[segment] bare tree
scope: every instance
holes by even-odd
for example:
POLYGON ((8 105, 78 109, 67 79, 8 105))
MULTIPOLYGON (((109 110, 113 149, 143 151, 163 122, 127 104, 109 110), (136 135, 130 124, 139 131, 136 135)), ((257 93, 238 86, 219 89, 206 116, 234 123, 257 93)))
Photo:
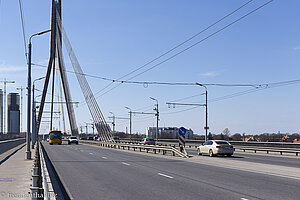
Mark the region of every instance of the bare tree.
POLYGON ((227 128, 226 128, 223 130, 223 134, 227 137, 229 137, 230 133, 229 129, 227 128))

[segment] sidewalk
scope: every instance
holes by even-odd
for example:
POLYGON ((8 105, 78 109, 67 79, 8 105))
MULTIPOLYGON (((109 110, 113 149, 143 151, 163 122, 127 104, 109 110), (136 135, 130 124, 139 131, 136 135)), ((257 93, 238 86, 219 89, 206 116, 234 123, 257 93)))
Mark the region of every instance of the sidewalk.
POLYGON ((33 160, 25 160, 25 154, 26 146, 18 151, 2 164, 0 166, 0 200, 11 200, 30 199, 30 184, 32 184, 31 177, 31 171, 33 168, 33 160))

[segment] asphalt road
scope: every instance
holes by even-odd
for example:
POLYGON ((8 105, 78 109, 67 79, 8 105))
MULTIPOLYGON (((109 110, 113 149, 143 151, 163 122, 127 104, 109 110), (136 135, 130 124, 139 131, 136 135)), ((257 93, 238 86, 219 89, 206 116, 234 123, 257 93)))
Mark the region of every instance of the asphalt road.
MULTIPOLYGON (((74 199, 103 199, 124 200, 128 199, 137 200, 156 200, 169 199, 176 200, 189 199, 187 200, 198 199, 237 200, 268 199, 272 200, 293 199, 298 200, 300 197, 300 181, 296 179, 281 177, 258 173, 244 171, 212 166, 199 163, 188 162, 184 159, 171 159, 170 157, 154 156, 149 156, 144 154, 98 147, 85 145, 49 145, 44 142, 44 146, 54 166, 74 199)), ((220 157, 215 160, 221 162, 226 157, 220 157)))
MULTIPOLYGON (((251 162, 267 164, 284 166, 291 167, 296 167, 300 169, 300 157, 293 155, 287 156, 286 154, 284 155, 276 154, 256 153, 251 152, 245 153, 235 151, 237 152, 234 152, 233 156, 229 158, 224 156, 225 157, 220 157, 220 159, 233 160, 237 160, 251 162)), ((188 154, 194 156, 198 156, 197 154, 197 150, 188 148, 187 150, 188 154)))

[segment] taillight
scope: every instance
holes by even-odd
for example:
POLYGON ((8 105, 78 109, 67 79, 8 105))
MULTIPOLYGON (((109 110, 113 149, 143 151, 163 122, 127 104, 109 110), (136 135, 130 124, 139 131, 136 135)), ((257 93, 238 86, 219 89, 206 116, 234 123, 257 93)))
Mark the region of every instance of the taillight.
POLYGON ((221 148, 221 146, 216 146, 216 148, 221 148))

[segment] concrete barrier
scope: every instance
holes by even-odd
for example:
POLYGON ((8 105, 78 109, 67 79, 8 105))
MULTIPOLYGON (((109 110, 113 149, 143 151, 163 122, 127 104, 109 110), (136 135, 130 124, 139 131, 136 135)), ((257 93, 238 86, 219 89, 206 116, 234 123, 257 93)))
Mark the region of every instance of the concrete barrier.
POLYGON ((8 140, 0 141, 0 154, 1 154, 21 144, 25 143, 25 138, 17 138, 19 139, 8 140))

